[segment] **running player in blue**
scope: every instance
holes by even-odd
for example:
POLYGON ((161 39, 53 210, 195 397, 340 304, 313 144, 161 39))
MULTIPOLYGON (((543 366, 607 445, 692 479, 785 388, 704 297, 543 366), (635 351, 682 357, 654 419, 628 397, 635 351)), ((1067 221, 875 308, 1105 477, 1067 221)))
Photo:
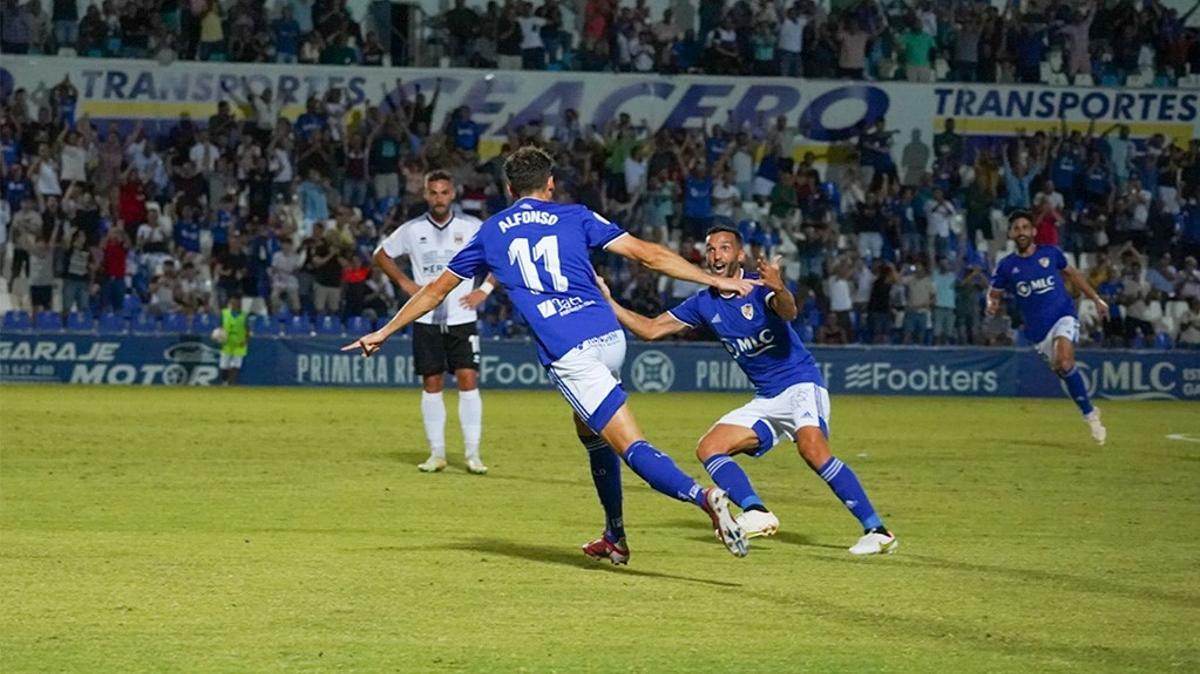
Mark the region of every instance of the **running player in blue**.
POLYGON ((1000 260, 993 274, 987 300, 987 313, 992 316, 999 313, 1001 300, 1006 292, 1012 293, 1024 322, 1023 331, 1029 342, 1062 380, 1090 428, 1093 439, 1103 446, 1107 431, 1101 422, 1099 410, 1092 405, 1083 378, 1075 366, 1074 345, 1080 329, 1074 303, 1066 288, 1068 282, 1094 302, 1101 318, 1108 318, 1108 307, 1079 271, 1070 265, 1058 247, 1036 244, 1034 239, 1036 231, 1031 215, 1023 210, 1010 214, 1009 238, 1016 243, 1016 251, 1000 260))
POLYGON ((744 510, 737 520, 749 537, 775 534, 780 524, 778 518, 767 509, 732 456, 745 453, 757 458, 768 452, 783 436, 794 441, 803 460, 826 482, 837 497, 860 522, 864 533, 849 550, 854 555, 890 554, 898 548, 898 540, 883 524, 854 472, 831 453, 828 443, 830 404, 822 373, 790 323, 799 313, 791 292, 786 288, 777 262, 758 261, 758 274, 746 275, 743 270, 745 256, 739 231, 719 225, 706 234, 706 261, 711 273, 733 279, 750 278, 763 283, 744 298, 718 289, 705 289, 652 320, 620 306, 603 289, 621 324, 643 340, 656 340, 703 325, 715 333, 757 390, 755 399, 719 419, 700 440, 695 453, 715 481, 744 510))
POLYGON ((625 335, 599 289, 589 250, 600 247, 669 276, 709 286, 737 296, 747 296, 758 283, 747 280, 708 275, 664 247, 639 240, 583 206, 554 203, 553 159, 537 147, 523 147, 511 154, 503 167, 514 204, 485 221, 471 241, 450 260, 446 271, 415 294, 386 325, 346 346, 343 350, 361 350, 366 357, 378 350, 388 337, 436 307, 459 284, 487 268, 508 291, 510 299, 534 332, 540 361, 574 412, 577 434, 589 454, 594 482, 607 518, 602 537, 582 547, 586 555, 624 565, 630 556, 623 527, 620 459, 653 488, 670 497, 694 504, 708 513, 718 537, 734 556, 745 556, 749 550, 744 532, 730 512, 728 494, 718 487, 704 488, 677 467, 673 460, 646 441, 628 405, 618 377, 625 353, 625 335))

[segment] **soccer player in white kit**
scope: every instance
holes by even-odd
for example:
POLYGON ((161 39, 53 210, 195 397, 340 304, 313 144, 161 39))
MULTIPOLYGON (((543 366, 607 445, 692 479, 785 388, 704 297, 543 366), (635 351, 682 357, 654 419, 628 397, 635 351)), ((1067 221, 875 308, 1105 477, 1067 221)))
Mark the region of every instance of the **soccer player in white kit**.
MULTIPOLYGON (((479 288, 468 283, 457 286, 436 309, 418 319, 414 325, 413 348, 415 370, 422 378, 423 389, 421 403, 423 422, 430 450, 430 457, 417 468, 423 472, 440 472, 447 467, 445 433, 446 410, 443 399, 444 373, 450 371, 455 374, 458 390, 460 424, 464 438, 466 468, 473 474, 486 474, 487 468, 480 456, 482 401, 478 386, 479 346, 476 308, 484 302, 494 287, 490 276, 479 288)), ((401 225, 381 242, 374 253, 374 261, 408 295, 414 295, 443 272, 447 264, 475 235, 482 223, 477 218, 453 211, 456 189, 452 177, 444 171, 433 171, 426 176, 424 197, 429 208, 428 212, 401 225), (408 257, 412 268, 412 279, 396 264, 395 258, 408 257)))

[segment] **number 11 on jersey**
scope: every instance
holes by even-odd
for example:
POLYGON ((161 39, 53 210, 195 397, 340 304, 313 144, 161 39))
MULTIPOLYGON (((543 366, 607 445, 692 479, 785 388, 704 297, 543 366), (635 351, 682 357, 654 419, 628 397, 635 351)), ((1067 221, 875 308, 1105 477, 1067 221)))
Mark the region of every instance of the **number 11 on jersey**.
POLYGON ((509 263, 518 265, 522 277, 527 288, 535 293, 543 292, 545 288, 535 262, 541 260, 550 278, 553 289, 558 292, 568 291, 568 279, 561 273, 557 235, 542 237, 531 249, 527 238, 513 238, 508 250, 509 263))

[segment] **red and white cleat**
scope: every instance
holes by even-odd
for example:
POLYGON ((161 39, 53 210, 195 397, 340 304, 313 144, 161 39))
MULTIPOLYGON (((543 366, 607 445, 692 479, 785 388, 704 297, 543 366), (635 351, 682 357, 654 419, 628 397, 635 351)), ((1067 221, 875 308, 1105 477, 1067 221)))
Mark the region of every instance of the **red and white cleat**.
POLYGON ((630 556, 630 552, 623 537, 613 544, 603 535, 601 538, 581 546, 583 553, 591 558, 599 560, 608 559, 613 565, 624 565, 628 563, 630 556))

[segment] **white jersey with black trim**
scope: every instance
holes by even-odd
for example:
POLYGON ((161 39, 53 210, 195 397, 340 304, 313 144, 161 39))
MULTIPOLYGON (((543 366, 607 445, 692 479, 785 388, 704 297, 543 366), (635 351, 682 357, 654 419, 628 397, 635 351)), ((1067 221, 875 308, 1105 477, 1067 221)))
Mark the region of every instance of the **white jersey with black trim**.
MULTIPOLYGON (((392 258, 408 256, 411 263, 413 281, 420 286, 428 285, 446 269, 447 263, 472 239, 480 227, 482 221, 469 215, 454 213, 449 222, 438 226, 427 213, 402 224, 382 241, 375 251, 382 250, 392 258)), ((475 322, 477 317, 476 311, 462 307, 459 301, 473 289, 471 281, 467 281, 456 287, 439 307, 418 319, 423 324, 452 326, 475 322)))

